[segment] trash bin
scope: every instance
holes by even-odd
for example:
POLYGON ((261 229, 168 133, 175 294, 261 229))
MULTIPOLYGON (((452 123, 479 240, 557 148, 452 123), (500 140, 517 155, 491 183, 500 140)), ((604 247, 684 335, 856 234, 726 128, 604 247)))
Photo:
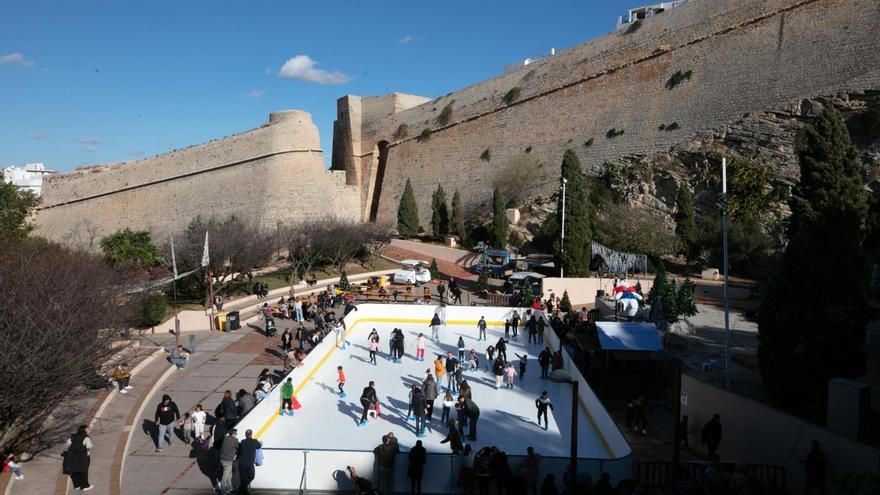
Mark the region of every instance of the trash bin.
POLYGON ((224 313, 217 313, 215 316, 215 323, 218 330, 222 332, 227 330, 227 313, 223 312, 224 313))
POLYGON ((226 314, 226 321, 227 327, 229 331, 238 330, 240 329, 240 316, 238 311, 231 311, 226 314))

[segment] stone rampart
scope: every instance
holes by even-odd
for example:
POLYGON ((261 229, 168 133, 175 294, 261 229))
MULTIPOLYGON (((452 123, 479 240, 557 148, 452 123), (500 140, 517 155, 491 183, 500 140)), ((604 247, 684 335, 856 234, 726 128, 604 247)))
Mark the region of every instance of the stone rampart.
POLYGON ((317 130, 309 114, 297 110, 272 113, 269 122, 262 127, 222 139, 138 161, 82 168, 68 174, 57 175, 46 181, 37 220, 37 233, 58 241, 95 247, 95 240, 124 227, 151 230, 155 237, 161 239, 186 226, 196 216, 224 218, 234 214, 273 228, 278 221, 293 221, 318 212, 336 212, 349 217, 355 217, 357 193, 353 187, 347 187, 339 173, 325 171, 317 130))
POLYGON ((493 184, 511 162, 525 159, 534 162, 532 183, 538 192, 556 190, 560 158, 568 147, 577 151, 588 173, 598 173, 603 162, 631 155, 659 152, 753 113, 791 104, 804 98, 880 88, 880 3, 871 0, 695 0, 645 21, 636 32, 617 31, 442 97, 397 113, 370 112, 365 108, 349 122, 361 122, 350 155, 334 166, 362 183, 362 218, 367 218, 371 191, 382 190, 375 209, 380 220, 393 220, 406 178, 412 179, 424 226, 429 223, 431 193, 440 182, 449 193, 459 189, 467 209, 479 208, 490 200, 493 184), (389 142, 382 184, 369 183, 370 171, 379 168, 378 143, 389 142), (452 103, 453 117, 445 126, 437 121, 443 107, 452 103), (689 77, 670 89, 666 86, 674 73, 689 73, 689 77), (505 95, 515 87, 520 90, 516 101, 505 101, 505 95), (403 123, 410 130, 407 137, 394 136, 403 123), (425 127, 434 131, 428 140, 417 139, 425 127), (614 138, 608 134, 612 129, 624 132, 614 138))

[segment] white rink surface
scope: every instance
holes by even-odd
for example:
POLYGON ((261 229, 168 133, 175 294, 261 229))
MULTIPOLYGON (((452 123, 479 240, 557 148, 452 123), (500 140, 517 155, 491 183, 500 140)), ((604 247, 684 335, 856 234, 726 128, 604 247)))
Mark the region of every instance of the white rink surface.
MULTIPOLYGON (((518 361, 514 353, 530 355, 525 380, 517 379, 513 389, 494 389, 494 374, 485 371, 485 348, 503 335, 503 328, 488 328, 488 341, 477 342, 477 327, 451 324, 441 329, 441 342, 429 342, 424 362, 415 361, 415 340, 420 331, 430 338, 430 329, 423 324, 362 322, 349 330, 348 339, 352 344, 346 351, 335 349, 298 392, 297 398, 302 405, 294 417, 287 416, 276 418, 260 437, 265 448, 360 451, 370 451, 380 443, 382 435, 392 432, 397 436, 402 451, 408 451, 415 443, 414 420, 406 421, 410 385, 422 382, 428 367, 433 372, 433 361, 438 353, 452 352, 457 358, 457 338, 463 335, 467 349, 475 348, 480 354, 481 372, 465 372, 464 377, 472 387, 473 399, 480 409, 476 442, 471 442, 475 448, 493 444, 511 455, 524 455, 528 446, 534 446, 543 456, 569 456, 571 432, 571 385, 541 380, 537 356, 543 346, 526 343, 527 335, 520 333, 518 341, 509 341, 507 354, 519 373, 518 361), (375 381, 381 414, 378 421, 371 420, 366 427, 357 428, 363 410, 358 399, 370 380, 375 381), (398 326, 404 330, 406 353, 399 365, 388 361, 388 345, 391 329, 398 326), (549 413, 550 425, 547 431, 537 426, 535 400, 543 390, 548 390, 555 409, 549 413), (368 361, 367 337, 373 327, 380 333, 380 351, 377 356, 378 365, 374 366, 368 361), (346 398, 340 399, 336 392, 337 366, 343 365, 347 379, 346 398)), ((609 455, 583 408, 578 408, 578 458, 609 459, 609 455)), ((450 453, 449 444, 440 444, 446 433, 446 427, 439 424, 446 381, 445 375, 437 385, 442 385, 440 395, 435 402, 434 419, 422 443, 430 453, 450 453)), ((396 317, 391 310, 387 317, 396 317)))

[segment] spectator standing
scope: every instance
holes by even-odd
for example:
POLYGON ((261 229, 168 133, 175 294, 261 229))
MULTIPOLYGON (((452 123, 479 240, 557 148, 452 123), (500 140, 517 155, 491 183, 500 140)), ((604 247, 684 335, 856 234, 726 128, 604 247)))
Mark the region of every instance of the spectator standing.
POLYGON ((238 459, 238 463, 240 482, 240 495, 249 495, 249 486, 255 477, 256 455, 258 449, 262 448, 262 444, 257 440, 252 438, 253 433, 251 429, 247 429, 245 433, 246 438, 239 444, 238 459))
POLYGON ((87 425, 81 425, 76 432, 67 441, 67 449, 64 455, 63 466, 63 473, 69 475, 75 489, 80 489, 84 491, 88 491, 94 488, 89 482, 88 475, 90 464, 90 451, 93 445, 89 437, 89 431, 87 425))
POLYGON ((540 491, 540 495, 558 495, 559 493, 555 483, 555 477, 553 473, 547 474, 542 483, 540 491))
POLYGON ((382 437, 382 443, 374 449, 374 453, 377 457, 379 471, 380 489, 382 493, 393 494, 394 476, 394 471, 396 456, 399 452, 399 445, 393 433, 389 432, 388 434, 382 437))
POLYGON ((504 362, 500 355, 496 359, 493 365, 493 371, 495 378, 495 388, 496 390, 500 388, 502 384, 503 380, 505 367, 504 362))
POLYGON ((537 484, 539 477, 541 456, 536 453, 535 452, 533 447, 529 446, 527 449, 527 455, 520 466, 519 471, 525 482, 529 493, 532 495, 538 495, 537 484))
POLYGON ((423 446, 421 440, 417 440, 416 444, 410 451, 408 457, 409 462, 408 465, 407 475, 411 480, 411 495, 421 495, 421 484, 423 476, 424 468, 426 461, 426 450, 423 446))
POLYGON ((433 415, 434 403, 438 396, 437 384, 432 374, 428 373, 423 383, 422 387, 425 401, 427 418, 427 423, 430 424, 432 420, 433 415))
POLYGON ((479 495, 488 495, 492 477, 492 455, 490 447, 485 447, 476 454, 474 462, 474 468, 479 489, 479 495))
POLYGON ((805 484, 804 494, 809 495, 813 492, 813 488, 818 488, 819 493, 823 495, 827 493, 827 459, 826 454, 820 449, 820 444, 817 440, 813 440, 811 444, 811 450, 805 460, 806 479, 805 484))
POLYGON ((466 444, 461 458, 461 468, 459 474, 457 485, 463 489, 467 493, 472 493, 476 485, 476 477, 474 469, 474 465, 476 453, 472 449, 470 444, 466 444))
POLYGON ((239 413, 240 416, 244 416, 255 406, 256 400, 253 394, 249 393, 243 389, 240 389, 237 394, 238 399, 239 413))
POLYGON ((225 495, 230 495, 233 491, 233 484, 232 480, 233 470, 233 464, 236 458, 239 446, 239 441, 237 438, 237 430, 233 427, 223 439, 220 451, 220 462, 222 469, 222 475, 220 483, 220 490, 225 495))
POLYGON ((224 417, 228 426, 233 426, 238 420, 238 410, 230 390, 225 390, 223 398, 220 405, 223 417, 224 417))
POLYGON ((714 414, 712 419, 703 426, 701 437, 701 443, 706 446, 709 459, 713 459, 715 456, 722 437, 722 429, 720 415, 718 414, 714 414))
POLYGON ((478 340, 487 340, 486 335, 487 324, 484 316, 481 316, 480 320, 478 321, 477 325, 479 332, 478 336, 478 340))
POLYGON ((127 390, 134 388, 130 384, 130 380, 131 374, 126 363, 122 363, 115 368, 111 378, 117 383, 119 393, 127 394, 127 390))
POLYGON ((512 475, 508 460, 506 453, 493 446, 492 449, 492 471, 495 478, 498 491, 498 495, 502 495, 509 490, 512 475))
POLYGON ((162 452, 164 447, 166 434, 168 437, 168 446, 172 446, 174 435, 174 426, 180 419, 180 414, 177 406, 168 394, 164 394, 162 400, 157 406, 155 414, 154 421, 158 428, 158 435, 156 452, 162 452))

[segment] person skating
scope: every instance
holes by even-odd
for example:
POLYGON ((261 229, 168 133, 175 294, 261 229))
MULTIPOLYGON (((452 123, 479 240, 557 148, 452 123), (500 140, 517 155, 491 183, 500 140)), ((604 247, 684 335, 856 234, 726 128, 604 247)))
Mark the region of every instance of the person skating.
POLYGON ((346 378, 342 366, 337 366, 338 375, 337 380, 338 386, 338 390, 339 390, 338 394, 341 399, 347 397, 344 391, 344 387, 346 382, 346 378))
POLYGON ((457 394, 457 391, 455 377, 455 372, 460 363, 454 358, 451 352, 449 352, 446 359, 445 368, 446 373, 447 377, 447 390, 452 392, 453 394, 457 394))
POLYGON ((292 378, 287 378, 287 379, 282 386, 280 394, 282 399, 282 405, 281 410, 279 415, 284 416, 286 411, 292 417, 294 414, 292 399, 293 399, 293 391, 292 378))
POLYGON ((442 383, 442 379, 445 373, 445 365, 443 357, 441 354, 437 354, 437 358, 434 362, 434 366, 436 379, 438 386, 442 383))
POLYGON ((459 430, 454 419, 451 419, 447 421, 448 429, 447 436, 440 443, 450 443, 450 447, 454 455, 460 454, 463 448, 461 437, 459 430))
POLYGON ((514 340, 517 340, 518 330, 520 319, 519 313, 516 311, 514 311, 511 320, 511 324, 512 336, 514 340))
POLYGON ((466 346, 462 336, 459 336, 458 343, 457 341, 458 355, 458 361, 462 363, 465 359, 465 352, 466 346))
POLYGON ((471 387, 465 379, 459 384, 459 392, 460 396, 473 400, 472 391, 471 387))
POLYGON ((424 356, 427 343, 427 340, 423 334, 424 333, 420 333, 415 342, 416 352, 416 361, 424 361, 424 356))
POLYGON ((424 468, 426 461, 426 450, 423 446, 421 440, 417 440, 416 444, 410 451, 408 457, 408 464, 407 475, 411 480, 411 495, 421 495, 421 487, 424 468))
POLYGON ((450 417, 450 413, 455 404, 454 398, 451 393, 447 391, 443 399, 442 403, 441 424, 448 424, 450 417))
POLYGON ((535 316, 531 315, 527 321, 526 325, 528 332, 528 343, 537 343, 537 322, 535 316))
POLYGON ((427 423, 430 424, 433 416, 434 403, 438 395, 438 391, 437 384, 432 374, 428 373, 423 383, 422 388, 424 395, 426 405, 427 419, 427 423))
POLYGON ((379 343, 378 336, 370 338, 368 346, 369 350, 369 355, 370 361, 375 367, 377 364, 376 355, 378 351, 379 347, 379 343))
POLYGON ((472 348, 469 352, 468 365, 469 365, 468 370, 474 372, 479 371, 479 361, 478 354, 476 350, 472 348))
POLYGON ((477 325, 479 332, 478 336, 478 340, 486 340, 486 334, 487 324, 484 316, 481 316, 480 320, 478 321, 477 325))
POLYGON ((156 452, 162 452, 165 444, 166 436, 169 448, 172 445, 174 436, 174 427, 180 419, 180 414, 178 408, 169 395, 165 394, 162 398, 162 401, 157 405, 154 420, 158 428, 158 435, 156 452))
POLYGON ((493 366, 493 371, 495 378, 495 388, 496 390, 500 388, 502 384, 503 380, 505 367, 504 362, 500 355, 494 360, 493 366))
POLYGON ((549 375, 549 369, 552 359, 552 354, 548 346, 539 354, 538 359, 541 370, 541 379, 546 379, 549 375))
POLYGON ((541 397, 536 399, 535 403, 537 410, 538 427, 541 427, 541 418, 544 417, 544 428, 546 431, 549 427, 548 416, 548 410, 554 410, 554 407, 550 399, 548 391, 543 391, 541 397))
POLYGON ((511 322, 510 318, 506 318, 508 319, 505 319, 505 325, 504 336, 505 340, 510 338, 510 332, 511 322))
POLYGON ((514 363, 508 363, 505 372, 506 380, 507 384, 507 388, 512 389, 514 383, 515 377, 517 373, 513 364, 514 363))
POLYGON ((439 330, 442 324, 439 314, 435 313, 433 316, 429 326, 431 328, 432 334, 431 340, 437 342, 435 341, 439 341, 439 330))
POLYGON ((477 424, 480 414, 480 410, 476 403, 470 399, 463 397, 459 397, 459 402, 464 409, 468 418, 469 428, 469 432, 468 439, 471 441, 476 441, 477 429, 477 424))
POLYGON ((521 355, 514 353, 514 354, 519 360, 519 378, 521 382, 525 375, 527 366, 528 358, 527 354, 521 355))
POLYGON ((414 388, 410 404, 412 412, 415 417, 415 431, 417 436, 421 437, 425 436, 427 411, 425 397, 421 390, 418 387, 414 388))
POLYGON ((460 394, 461 390, 461 385, 463 382, 463 373, 464 367, 460 364, 456 368, 454 375, 455 382, 456 386, 456 389, 460 394))
POLYGON ((409 391, 407 400, 408 408, 406 418, 407 421, 414 419, 412 412, 413 412, 412 405, 412 398, 416 391, 419 387, 414 384, 410 386, 410 391, 409 391))
POLYGON ((378 402, 376 391, 374 387, 375 383, 371 380, 366 388, 364 388, 361 395, 360 400, 363 410, 361 420, 358 426, 362 427, 367 424, 368 412, 375 409, 375 406, 378 402))
POLYGON ((486 350, 486 368, 485 366, 487 372, 491 371, 491 367, 494 362, 494 358, 496 351, 495 346, 489 345, 486 350))
POLYGON ((508 360, 506 352, 506 345, 507 341, 503 338, 499 338, 499 339, 495 346, 496 351, 499 357, 504 361, 508 360))

